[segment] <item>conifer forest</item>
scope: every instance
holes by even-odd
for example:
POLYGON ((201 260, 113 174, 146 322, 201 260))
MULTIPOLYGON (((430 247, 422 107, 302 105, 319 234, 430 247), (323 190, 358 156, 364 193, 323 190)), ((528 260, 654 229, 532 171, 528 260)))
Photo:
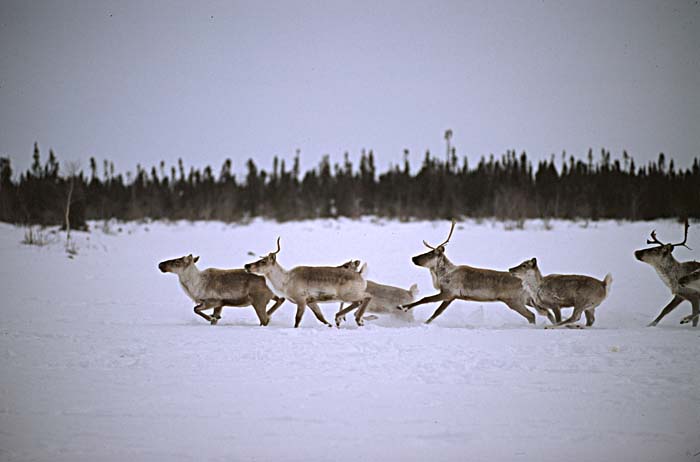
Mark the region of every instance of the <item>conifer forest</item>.
POLYGON ((347 153, 339 164, 324 156, 316 168, 301 172, 299 151, 292 159, 275 158, 268 170, 249 159, 240 178, 233 174, 233 162, 228 158, 220 167, 184 168, 182 159, 175 165, 137 166, 135 173, 116 173, 112 162, 104 161, 99 165, 93 157, 84 171, 73 164, 62 165, 52 150, 43 160, 39 146, 35 142, 31 167, 18 175, 14 173, 9 158, 0 158, 0 220, 17 224, 64 225, 68 214, 72 229, 85 229, 87 220, 102 219, 138 220, 144 219, 240 221, 260 217, 282 221, 334 217, 357 217, 368 215, 405 220, 459 217, 488 218, 519 221, 530 218, 561 219, 610 219, 643 220, 672 217, 700 217, 700 165, 696 157, 688 169, 676 168, 673 160, 660 153, 657 161, 638 166, 627 152, 616 158, 603 148, 597 155, 591 149, 583 159, 563 154, 533 164, 525 152, 510 151, 500 156, 482 157, 476 165, 469 165, 466 156, 459 158, 446 135, 447 149, 440 157, 426 152, 419 169, 411 168, 408 150, 398 162, 385 171, 377 171, 373 151, 363 151, 355 163, 347 153))

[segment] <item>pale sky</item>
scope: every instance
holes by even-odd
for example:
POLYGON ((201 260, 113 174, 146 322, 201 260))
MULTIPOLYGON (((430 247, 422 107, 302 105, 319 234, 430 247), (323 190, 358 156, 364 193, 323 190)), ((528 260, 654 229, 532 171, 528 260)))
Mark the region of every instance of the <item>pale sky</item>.
POLYGON ((0 1, 0 156, 10 156, 15 171, 29 167, 34 140, 39 142, 44 160, 52 147, 61 161, 79 160, 85 170, 90 156, 114 161, 118 171, 133 170, 137 163, 149 167, 163 160, 172 165, 182 156, 186 165, 211 165, 217 174, 224 159, 231 157, 239 173, 246 158, 253 157, 260 167, 270 169, 274 154, 290 160, 297 148, 301 150, 303 167, 315 166, 324 153, 339 162, 347 150, 356 165, 362 148, 374 150, 380 168, 401 161, 403 148, 408 148, 415 168, 427 149, 444 156, 444 130, 454 130, 453 145, 474 164, 480 156, 516 148, 539 160, 564 150, 581 158, 591 146, 597 156, 604 146, 617 158, 625 148, 641 164, 664 152, 685 168, 700 154, 700 6, 697 1, 457 2, 196 2, 0 1))

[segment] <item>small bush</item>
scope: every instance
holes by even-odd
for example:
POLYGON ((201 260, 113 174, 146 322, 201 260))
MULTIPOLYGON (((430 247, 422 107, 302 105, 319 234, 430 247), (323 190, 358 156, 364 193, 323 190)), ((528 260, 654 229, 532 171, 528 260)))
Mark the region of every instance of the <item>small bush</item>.
POLYGON ((523 230, 525 226, 525 220, 523 219, 519 219, 515 220, 507 220, 504 224, 504 230, 508 231, 519 230, 523 230))
POLYGON ((25 230, 24 239, 22 240, 22 244, 42 247, 46 245, 50 242, 48 237, 46 233, 39 228, 35 228, 30 226, 25 230))
MULTIPOLYGON (((113 225, 117 222, 111 219, 109 220, 104 220, 99 228, 100 228, 104 235, 115 235, 118 233, 114 231, 113 225)), ((118 228, 119 232, 121 232, 121 228, 118 228)))

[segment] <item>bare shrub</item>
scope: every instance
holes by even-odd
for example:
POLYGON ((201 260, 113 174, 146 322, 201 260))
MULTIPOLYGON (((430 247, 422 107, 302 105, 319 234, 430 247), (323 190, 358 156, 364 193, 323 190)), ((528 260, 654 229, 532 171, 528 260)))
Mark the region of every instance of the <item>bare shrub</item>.
MULTIPOLYGON (((108 235, 115 235, 118 233, 114 230, 113 226, 116 222, 115 220, 111 219, 109 220, 104 220, 100 226, 99 228, 102 232, 103 234, 108 235)), ((117 228, 120 230, 121 232, 121 228, 117 228)))
POLYGON ((24 234, 24 238, 21 242, 22 244, 42 247, 48 245, 50 242, 47 233, 40 229, 31 226, 26 229, 24 234))
POLYGON ((525 226, 525 220, 521 218, 520 219, 514 220, 509 220, 505 221, 504 226, 504 230, 508 231, 519 230, 523 230, 525 226))
POLYGON ((78 247, 75 241, 71 239, 66 242, 65 249, 68 256, 68 258, 74 258, 78 253, 78 247))

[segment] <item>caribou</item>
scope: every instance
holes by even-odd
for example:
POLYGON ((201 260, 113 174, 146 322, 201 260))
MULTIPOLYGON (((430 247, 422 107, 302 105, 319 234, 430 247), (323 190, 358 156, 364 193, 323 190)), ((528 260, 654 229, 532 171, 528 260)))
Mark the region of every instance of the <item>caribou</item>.
MULTIPOLYGON (((367 279, 367 284, 366 291, 372 298, 366 309, 366 313, 372 313, 372 315, 364 316, 363 320, 370 320, 378 318, 374 314, 388 314, 406 322, 413 322, 412 312, 406 312, 396 309, 396 305, 407 304, 415 300, 418 290, 417 284, 413 284, 409 289, 405 289, 389 285, 381 284, 367 279)), ((352 310, 342 307, 345 305, 341 302, 339 309, 335 316, 336 326, 339 326, 341 322, 345 320, 345 314, 352 310)), ((339 266, 352 271, 357 271, 360 265, 360 260, 351 260, 339 266)))
POLYGON ((244 265, 245 271, 264 277, 273 292, 280 297, 284 297, 297 305, 294 328, 299 326, 307 305, 320 322, 330 327, 317 303, 338 301, 352 303, 348 308, 353 309, 358 308, 355 317, 356 323, 361 327, 364 323, 362 317, 371 297, 366 291, 367 282, 364 275, 368 266, 364 265, 360 272, 350 271, 341 267, 298 266, 286 271, 277 261, 277 254, 281 251, 280 238, 278 237, 276 250, 254 262, 244 265))
POLYGON ((683 318, 679 323, 684 324, 692 321, 693 328, 697 326, 700 315, 700 292, 697 288, 697 283, 691 282, 698 277, 692 278, 690 274, 700 270, 700 262, 694 261, 679 262, 673 255, 673 250, 677 247, 681 246, 689 248, 686 244, 688 235, 689 223, 686 218, 684 226, 684 238, 682 242, 676 243, 663 243, 657 238, 655 229, 651 233, 651 239, 647 239, 647 244, 655 245, 655 247, 634 251, 636 259, 653 267, 664 284, 670 289, 673 296, 672 300, 664 307, 660 313, 648 326, 655 326, 668 314, 684 301, 690 302, 692 306, 692 314, 683 318))
MULTIPOLYGON (((424 239, 423 243, 431 251, 412 257, 413 264, 430 269, 433 285, 439 293, 425 297, 415 302, 397 306, 401 310, 406 311, 423 304, 437 302, 442 302, 426 323, 430 323, 443 312, 455 299, 484 302, 500 301, 504 303, 511 309, 526 318, 530 324, 535 324, 535 315, 525 307, 529 298, 518 279, 506 271, 498 271, 462 265, 454 265, 445 254, 445 246, 450 241, 456 223, 453 219, 447 240, 436 246, 431 246, 424 239)), ((535 306, 536 310, 554 322, 555 320, 551 312, 535 306)))
POLYGON ((593 326, 595 319, 595 309, 599 306, 609 293, 612 282, 612 276, 608 273, 602 281, 588 276, 552 274, 543 277, 538 267, 536 258, 532 258, 508 270, 511 274, 521 280, 525 290, 536 307, 560 313, 560 309, 566 307, 574 307, 573 313, 568 319, 560 321, 549 327, 581 327, 576 324, 584 312, 586 319, 586 327, 593 326))
POLYGON ((266 308, 268 303, 271 299, 276 302, 269 312, 273 312, 284 302, 284 298, 276 296, 266 285, 264 278, 248 273, 242 269, 223 269, 209 268, 201 271, 195 266, 200 256, 194 257, 190 255, 158 263, 158 267, 162 273, 176 273, 184 291, 196 304, 194 312, 215 326, 221 317, 221 311, 224 306, 243 307, 252 305, 262 326, 266 326, 269 322, 269 316, 266 308), (214 308, 213 315, 208 315, 202 311, 214 308))

